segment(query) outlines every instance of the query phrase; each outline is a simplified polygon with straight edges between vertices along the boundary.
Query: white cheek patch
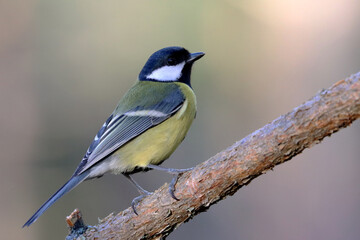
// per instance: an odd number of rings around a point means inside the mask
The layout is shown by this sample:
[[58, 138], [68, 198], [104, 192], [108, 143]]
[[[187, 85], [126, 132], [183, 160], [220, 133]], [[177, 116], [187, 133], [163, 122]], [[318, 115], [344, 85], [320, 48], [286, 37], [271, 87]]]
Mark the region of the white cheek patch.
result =
[[149, 79], [153, 79], [159, 81], [176, 81], [181, 77], [183, 68], [185, 66], [185, 62], [183, 62], [174, 66], [164, 66], [155, 70], [145, 78]]

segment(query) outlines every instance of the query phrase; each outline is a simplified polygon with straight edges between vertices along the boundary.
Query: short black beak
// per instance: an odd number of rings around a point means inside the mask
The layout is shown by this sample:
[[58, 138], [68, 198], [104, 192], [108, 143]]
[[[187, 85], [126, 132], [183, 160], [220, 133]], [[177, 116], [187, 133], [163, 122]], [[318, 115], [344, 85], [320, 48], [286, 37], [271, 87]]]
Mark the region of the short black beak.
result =
[[205, 53], [203, 52], [198, 52], [196, 53], [192, 53], [191, 52], [190, 57], [187, 61], [188, 62], [193, 62], [199, 59], [205, 55]]

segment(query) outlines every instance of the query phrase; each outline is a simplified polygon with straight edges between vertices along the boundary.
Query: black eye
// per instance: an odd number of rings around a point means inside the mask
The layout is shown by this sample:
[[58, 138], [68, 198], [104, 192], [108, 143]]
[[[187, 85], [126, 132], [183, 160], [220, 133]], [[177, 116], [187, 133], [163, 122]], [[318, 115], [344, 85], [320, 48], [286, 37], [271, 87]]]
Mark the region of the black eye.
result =
[[171, 57], [167, 59], [167, 64], [170, 65], [175, 65], [176, 63], [176, 62], [175, 58]]

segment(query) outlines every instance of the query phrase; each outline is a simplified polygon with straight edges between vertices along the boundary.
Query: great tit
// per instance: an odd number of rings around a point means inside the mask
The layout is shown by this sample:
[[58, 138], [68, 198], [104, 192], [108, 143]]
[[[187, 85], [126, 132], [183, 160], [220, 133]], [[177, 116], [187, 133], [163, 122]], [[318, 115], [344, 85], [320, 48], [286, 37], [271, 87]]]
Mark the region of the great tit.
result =
[[168, 47], [157, 51], [151, 55], [141, 71], [135, 84], [122, 98], [113, 112], [100, 129], [94, 139], [76, 170], [68, 182], [46, 201], [22, 227], [29, 226], [34, 222], [57, 200], [85, 180], [100, 177], [108, 172], [115, 174], [123, 174], [136, 186], [141, 195], [133, 200], [131, 205], [136, 215], [137, 214], [135, 206], [143, 197], [151, 193], [145, 190], [131, 178], [131, 174], [152, 169], [162, 170], [175, 175], [169, 187], [170, 194], [175, 200], [174, 188], [179, 174], [190, 169], [173, 169], [157, 166], [169, 157], [183, 140], [190, 127], [196, 115], [196, 98], [190, 83], [191, 70], [194, 62], [204, 56], [204, 52], [190, 53], [182, 47]]

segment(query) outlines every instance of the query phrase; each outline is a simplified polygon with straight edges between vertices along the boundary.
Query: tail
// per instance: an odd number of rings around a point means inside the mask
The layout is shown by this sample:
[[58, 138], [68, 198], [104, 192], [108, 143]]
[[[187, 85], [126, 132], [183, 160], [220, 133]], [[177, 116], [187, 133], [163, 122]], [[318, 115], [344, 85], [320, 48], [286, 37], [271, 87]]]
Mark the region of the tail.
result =
[[39, 218], [47, 209], [61, 197], [68, 192], [74, 188], [83, 181], [85, 180], [89, 173], [84, 172], [80, 175], [76, 176], [74, 176], [66, 183], [41, 206], [35, 213], [23, 226], [23, 228], [29, 226]]

